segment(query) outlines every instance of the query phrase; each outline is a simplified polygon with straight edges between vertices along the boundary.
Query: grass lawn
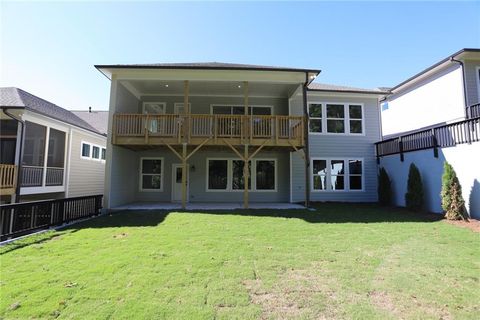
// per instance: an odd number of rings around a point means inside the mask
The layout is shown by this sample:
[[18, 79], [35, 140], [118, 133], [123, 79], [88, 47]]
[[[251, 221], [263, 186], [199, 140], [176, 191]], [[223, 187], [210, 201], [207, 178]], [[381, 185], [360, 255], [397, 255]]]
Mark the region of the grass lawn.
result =
[[104, 319], [154, 319], [158, 318], [179, 319], [274, 319], [278, 318], [323, 319], [383, 319], [388, 318], [477, 319], [480, 311], [480, 234], [439, 221], [430, 220], [399, 209], [383, 209], [368, 205], [323, 204], [316, 210], [270, 211], [266, 210], [204, 213], [170, 212], [124, 212], [91, 220], [57, 232], [48, 232], [1, 248], [0, 316], [6, 319], [47, 318]]

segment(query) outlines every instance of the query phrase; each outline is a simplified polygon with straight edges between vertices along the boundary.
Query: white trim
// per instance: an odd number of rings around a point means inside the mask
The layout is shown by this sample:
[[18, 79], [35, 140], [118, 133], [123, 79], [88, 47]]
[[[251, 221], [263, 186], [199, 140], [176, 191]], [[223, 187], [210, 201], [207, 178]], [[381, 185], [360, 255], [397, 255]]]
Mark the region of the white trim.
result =
[[[480, 66], [476, 66], [475, 71], [475, 75], [477, 87], [477, 103], [480, 103]], [[469, 105], [474, 104], [470, 102]]]
[[[325, 193], [332, 192], [330, 193], [355, 192], [365, 192], [365, 165], [364, 158], [354, 157], [311, 157], [310, 160], [310, 192], [317, 193]], [[331, 172], [330, 165], [332, 160], [343, 160], [345, 168], [344, 179], [344, 190], [332, 190], [331, 185]], [[314, 176], [319, 175], [313, 173], [313, 160], [326, 160], [326, 165], [327, 171], [325, 176], [327, 184], [325, 190], [314, 189]], [[348, 161], [362, 161], [362, 172], [361, 177], [362, 189], [358, 189], [350, 190], [350, 181], [349, 179], [350, 175], [349, 169], [349, 165]]]
[[[321, 119], [322, 127], [322, 132], [310, 132], [310, 115], [308, 118], [308, 127], [309, 135], [322, 135], [345, 136], [366, 136], [365, 119], [365, 107], [364, 103], [356, 102], [337, 102], [319, 101], [315, 100], [307, 102], [308, 112], [311, 104], [321, 104], [322, 108], [322, 115]], [[327, 104], [334, 105], [343, 105], [344, 109], [344, 119], [343, 117], [345, 133], [339, 133], [327, 132], [327, 109]], [[359, 119], [350, 119], [349, 108], [352, 105], [360, 105], [362, 114], [362, 133], [350, 133], [350, 120], [361, 120]], [[343, 118], [328, 118], [328, 119], [333, 120], [340, 120]], [[318, 117], [314, 117], [313, 119], [318, 119]]]
[[73, 136], [72, 132], [72, 128], [70, 128], [69, 131], [68, 145], [67, 154], [68, 152], [66, 166], [65, 183], [64, 183], [66, 188], [65, 191], [65, 196], [69, 198], [69, 187], [70, 177], [71, 165], [72, 145], [72, 136]]
[[[213, 103], [215, 104], [210, 104], [210, 114], [213, 114], [213, 107], [219, 106], [219, 107], [223, 106], [224, 107], [244, 107], [244, 104], [240, 104], [220, 103]], [[274, 110], [274, 106], [270, 105], [263, 105], [253, 104], [249, 104], [249, 108], [252, 107], [252, 108], [259, 107], [263, 107], [270, 108], [270, 115], [274, 115], [273, 110]], [[232, 112], [231, 115], [233, 115]]]
[[[174, 114], [179, 114], [181, 113], [177, 110], [181, 107], [183, 108], [184, 103], [182, 102], [175, 102], [174, 105]], [[191, 103], [188, 103], [189, 109], [191, 114]]]
[[40, 194], [45, 193], [55, 193], [64, 192], [65, 190], [65, 186], [46, 186], [42, 187], [38, 186], [39, 187], [21, 187], [20, 191], [20, 195]]
[[[233, 192], [235, 193], [244, 191], [244, 189], [232, 189], [233, 177], [233, 161], [244, 161], [237, 157], [207, 157], [206, 162], [206, 168], [205, 191], [208, 192]], [[278, 192], [278, 158], [255, 158], [251, 160], [251, 166], [250, 187], [249, 192], [256, 192], [260, 193], [269, 192]], [[275, 171], [274, 175], [274, 179], [275, 185], [273, 190], [256, 190], [256, 175], [257, 161], [274, 161]], [[209, 160], [220, 160], [227, 161], [227, 185], [226, 189], [209, 189], [208, 179], [209, 177]]]
[[120, 83], [121, 84], [132, 94], [139, 100], [141, 100], [141, 95], [140, 93], [130, 82], [126, 81], [119, 81]]
[[[142, 192], [163, 192], [164, 186], [164, 168], [165, 162], [163, 157], [141, 157], [140, 159], [139, 172], [139, 191]], [[144, 189], [143, 186], [143, 176], [144, 174], [142, 173], [143, 169], [143, 160], [161, 160], [161, 171], [160, 175], [161, 177], [160, 184], [161, 182], [160, 189]], [[157, 174], [145, 174], [148, 175], [159, 175]]]
[[[92, 148], [92, 144], [88, 142], [82, 140], [81, 142], [80, 153], [80, 157], [87, 160], [91, 159]], [[83, 146], [84, 144], [89, 145], [89, 149], [88, 156], [84, 156], [83, 153]]]
[[145, 114], [145, 105], [148, 104], [157, 104], [162, 105], [163, 110], [162, 111], [162, 112], [158, 114], [166, 114], [166, 102], [152, 101], [146, 101], [142, 102], [142, 114]]
[[42, 187], [46, 187], [46, 178], [48, 166], [48, 153], [49, 149], [50, 131], [50, 127], [47, 126], [46, 128], [45, 141], [45, 147], [43, 171], [42, 183]]
[[[171, 184], [171, 202], [178, 202], [182, 200], [174, 200], [174, 192], [175, 188], [174, 186], [176, 183], [176, 168], [183, 168], [183, 165], [180, 163], [172, 163], [172, 167]], [[189, 200], [189, 188], [190, 184], [189, 177], [189, 165], [187, 162], [187, 197], [186, 201], [188, 204]]]

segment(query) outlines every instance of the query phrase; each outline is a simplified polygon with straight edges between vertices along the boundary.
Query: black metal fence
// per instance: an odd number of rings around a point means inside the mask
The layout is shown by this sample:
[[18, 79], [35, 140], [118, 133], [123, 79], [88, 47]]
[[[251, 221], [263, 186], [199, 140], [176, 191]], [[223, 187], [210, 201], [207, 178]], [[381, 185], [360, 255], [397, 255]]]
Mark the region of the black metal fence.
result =
[[467, 108], [467, 115], [469, 118], [473, 118], [480, 117], [480, 103], [472, 105], [468, 107]]
[[86, 218], [100, 214], [103, 195], [95, 195], [91, 196], [87, 196], [23, 203], [3, 205], [0, 206], [0, 239], [1, 241], [31, 233], [37, 230], [60, 225], [76, 220]]
[[395, 154], [402, 154], [408, 152], [433, 148], [451, 147], [460, 144], [476, 142], [480, 141], [480, 114], [478, 117], [440, 126], [381, 141], [376, 143], [376, 153], [377, 157]]

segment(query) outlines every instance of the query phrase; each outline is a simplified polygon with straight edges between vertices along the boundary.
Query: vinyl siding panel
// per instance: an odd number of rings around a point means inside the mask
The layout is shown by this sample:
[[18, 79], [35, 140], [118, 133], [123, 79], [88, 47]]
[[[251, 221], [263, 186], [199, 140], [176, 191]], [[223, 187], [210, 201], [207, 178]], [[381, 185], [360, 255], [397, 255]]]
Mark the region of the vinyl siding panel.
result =
[[452, 64], [448, 67], [425, 80], [401, 92], [391, 95], [388, 99], [388, 109], [382, 111], [383, 134], [388, 135], [413, 130], [420, 128], [445, 122], [463, 119], [465, 115], [464, 104], [463, 76], [462, 67], [458, 64]]
[[468, 60], [464, 62], [465, 68], [466, 92], [467, 90], [467, 104], [470, 105], [480, 103], [479, 90], [480, 92], [479, 85], [478, 72], [479, 72], [477, 68], [480, 68], [480, 60]]
[[99, 194], [103, 194], [104, 190], [105, 168], [105, 161], [102, 161], [90, 159], [85, 159], [81, 157], [81, 147], [82, 141], [102, 147], [105, 147], [106, 143], [106, 138], [94, 136], [77, 130], [72, 130], [71, 150], [70, 161], [70, 167], [68, 185], [68, 196], [72, 197]]
[[[376, 98], [361, 97], [357, 98], [315, 94], [309, 93], [308, 102], [362, 103], [364, 106], [364, 121], [365, 135], [359, 136], [340, 135], [310, 134], [309, 136], [310, 158], [362, 158], [364, 162], [363, 167], [364, 191], [311, 192], [311, 201], [338, 201], [371, 202], [377, 201], [377, 167], [374, 147], [374, 143], [381, 139], [381, 134], [378, 104]], [[292, 199], [295, 202], [304, 200], [305, 176], [303, 172], [304, 165], [303, 160], [300, 156], [293, 154], [292, 159]]]
[[[129, 203], [134, 202], [136, 191], [138, 172], [138, 165], [137, 156], [135, 152], [125, 148], [116, 146], [112, 146], [111, 173], [111, 181], [110, 186], [105, 186], [107, 190], [109, 188], [109, 208]], [[109, 161], [107, 155], [107, 161]]]

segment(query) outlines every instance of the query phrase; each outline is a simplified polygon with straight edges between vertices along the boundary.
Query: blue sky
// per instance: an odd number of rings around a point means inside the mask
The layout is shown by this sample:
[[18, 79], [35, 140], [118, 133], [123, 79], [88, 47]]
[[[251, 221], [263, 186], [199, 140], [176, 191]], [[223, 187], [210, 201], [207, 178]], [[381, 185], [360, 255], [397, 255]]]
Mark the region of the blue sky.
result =
[[177, 3], [155, 2], [85, 2], [77, 3], [47, 2], [1, 2], [0, 25], [0, 85], [19, 87], [68, 109], [85, 109], [91, 106], [96, 109], [108, 109], [109, 81], [94, 68], [95, 64], [216, 61], [298, 67], [319, 68], [323, 72], [316, 81], [369, 88], [394, 85], [462, 48], [480, 48], [480, 1], [472, 2], [302, 2], [211, 2]]

